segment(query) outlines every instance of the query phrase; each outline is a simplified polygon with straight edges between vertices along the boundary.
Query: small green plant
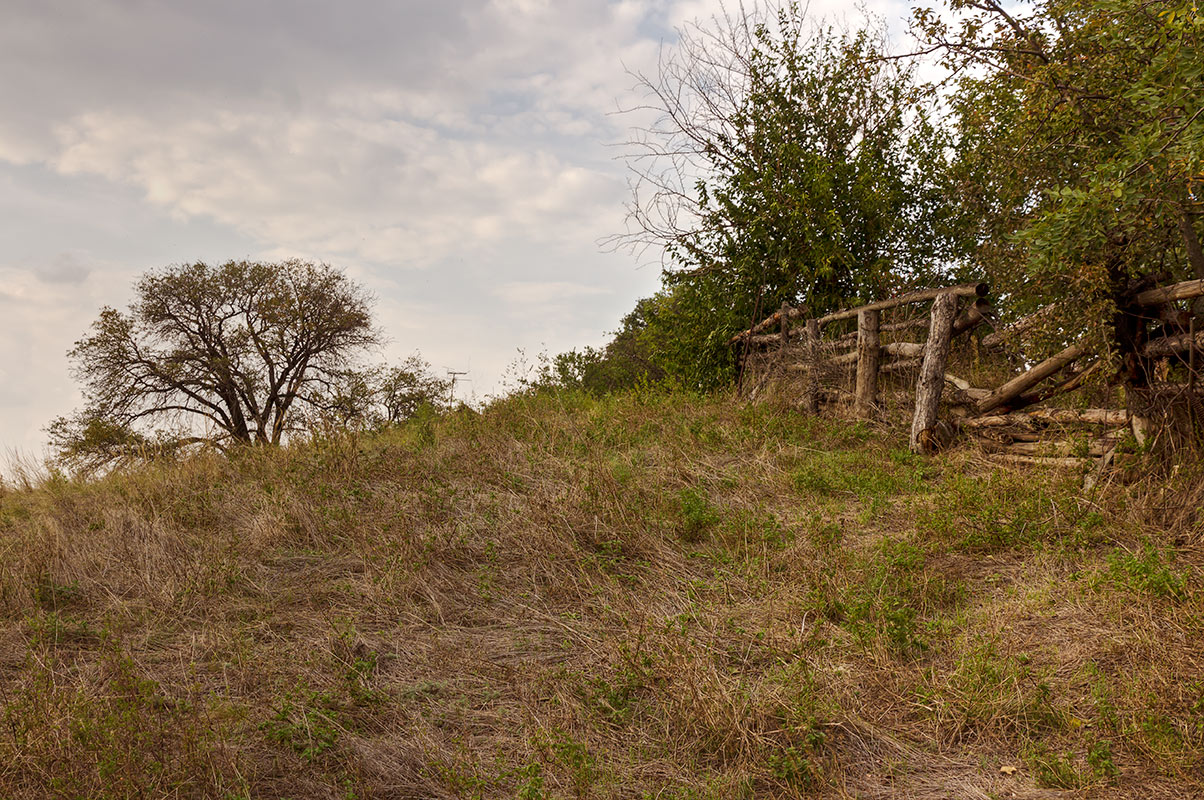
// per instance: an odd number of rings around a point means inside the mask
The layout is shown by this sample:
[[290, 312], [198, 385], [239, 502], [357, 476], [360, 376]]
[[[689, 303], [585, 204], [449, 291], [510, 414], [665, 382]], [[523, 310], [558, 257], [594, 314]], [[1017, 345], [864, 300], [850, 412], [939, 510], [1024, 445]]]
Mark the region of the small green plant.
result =
[[1042, 787], [1060, 789], [1077, 789], [1086, 786], [1089, 782], [1083, 771], [1076, 765], [1076, 761], [1072, 753], [1055, 754], [1043, 742], [1029, 746], [1023, 753], [1024, 760], [1032, 771], [1038, 784]]
[[818, 770], [812, 763], [808, 753], [805, 749], [794, 746], [771, 752], [768, 758], [768, 765], [773, 777], [793, 790], [799, 791], [811, 788], [817, 783]]
[[1136, 553], [1119, 548], [1108, 556], [1108, 575], [1112, 581], [1132, 591], [1180, 601], [1185, 598], [1187, 581], [1185, 574], [1172, 567], [1173, 555], [1162, 551], [1147, 538]]
[[1087, 753], [1087, 761], [1092, 771], [1093, 776], [1098, 780], [1105, 782], [1114, 782], [1120, 771], [1114, 761], [1110, 743], [1105, 740], [1098, 740], [1091, 745]]
[[516, 800], [543, 800], [547, 797], [544, 788], [543, 766], [538, 763], [531, 763], [513, 771], [512, 775], [519, 780], [516, 792]]
[[691, 488], [680, 491], [678, 497], [682, 536], [687, 542], [697, 542], [702, 540], [710, 529], [721, 520], [719, 512], [711, 504], [706, 494], [697, 488]]
[[72, 605], [81, 599], [82, 593], [77, 580], [66, 584], [61, 584], [54, 581], [48, 573], [42, 573], [34, 583], [32, 591], [34, 600], [43, 608], [51, 611], [55, 611]]
[[335, 746], [339, 737], [337, 715], [329, 709], [334, 705], [331, 697], [326, 693], [299, 687], [277, 703], [273, 715], [260, 726], [270, 740], [289, 747], [306, 761], [314, 761]]

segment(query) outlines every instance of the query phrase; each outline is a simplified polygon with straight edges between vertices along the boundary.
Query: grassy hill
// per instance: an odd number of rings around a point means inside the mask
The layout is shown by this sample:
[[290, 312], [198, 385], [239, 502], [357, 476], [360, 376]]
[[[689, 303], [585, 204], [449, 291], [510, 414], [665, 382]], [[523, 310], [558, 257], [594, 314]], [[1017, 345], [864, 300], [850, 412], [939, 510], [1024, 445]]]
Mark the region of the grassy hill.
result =
[[1204, 559], [1199, 528], [1151, 523], [1158, 496], [1116, 486], [1082, 495], [1079, 476], [997, 467], [966, 451], [931, 459], [912, 456], [893, 432], [706, 397], [647, 393], [600, 400], [569, 394], [510, 398], [486, 410], [418, 420], [384, 434], [156, 464], [86, 483], [57, 478], [0, 493], [0, 797], [662, 798], [845, 797], [1197, 797], [1204, 793]]

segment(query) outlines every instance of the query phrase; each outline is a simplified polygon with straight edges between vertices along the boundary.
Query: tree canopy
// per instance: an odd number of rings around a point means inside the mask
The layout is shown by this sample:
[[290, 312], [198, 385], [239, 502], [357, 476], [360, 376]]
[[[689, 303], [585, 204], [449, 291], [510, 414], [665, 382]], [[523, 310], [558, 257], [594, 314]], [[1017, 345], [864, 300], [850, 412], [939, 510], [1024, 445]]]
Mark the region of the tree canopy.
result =
[[998, 290], [1019, 311], [1070, 296], [1077, 300], [1052, 326], [1064, 336], [1090, 331], [1104, 341], [1112, 337], [1110, 311], [1133, 283], [1142, 280], [1204, 278], [1204, 256], [1200, 244], [1204, 211], [1204, 21], [1195, 3], [1182, 0], [1040, 0], [1020, 15], [995, 0], [951, 0], [944, 12], [921, 8], [914, 15], [921, 38], [960, 79], [952, 100], [953, 120], [960, 146], [961, 202], [979, 222], [979, 263]]
[[786, 302], [820, 313], [859, 301], [877, 299], [914, 284], [928, 283], [957, 264], [969, 241], [949, 183], [950, 136], [927, 116], [926, 93], [906, 62], [884, 57], [881, 32], [871, 29], [845, 34], [811, 25], [802, 6], [792, 3], [766, 11], [766, 6], [687, 27], [655, 76], [639, 76], [648, 101], [642, 113], [657, 116], [628, 146], [634, 177], [630, 216], [634, 231], [616, 240], [633, 246], [656, 245], [666, 252], [664, 291], [645, 305], [640, 333], [659, 369], [693, 386], [715, 385], [730, 376], [732, 355], [726, 339], [764, 312]]
[[197, 262], [146, 273], [135, 285], [135, 298], [127, 311], [104, 307], [89, 333], [70, 352], [76, 377], [84, 383], [85, 406], [71, 417], [57, 419], [49, 429], [52, 441], [66, 456], [106, 456], [153, 440], [174, 443], [201, 439], [217, 443], [279, 443], [291, 425], [296, 406], [319, 406], [329, 399], [331, 388], [343, 383], [357, 356], [379, 340], [371, 319], [371, 297], [343, 273], [327, 265], [291, 260], [277, 263], [231, 261], [216, 267]]

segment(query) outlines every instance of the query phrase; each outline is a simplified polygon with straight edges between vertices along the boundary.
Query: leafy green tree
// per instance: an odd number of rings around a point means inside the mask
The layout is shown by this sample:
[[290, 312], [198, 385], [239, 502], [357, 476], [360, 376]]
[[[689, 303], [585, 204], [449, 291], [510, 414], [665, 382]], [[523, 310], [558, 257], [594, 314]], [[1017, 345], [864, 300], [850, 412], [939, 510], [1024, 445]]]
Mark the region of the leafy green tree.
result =
[[430, 364], [417, 354], [411, 354], [398, 365], [382, 365], [342, 370], [324, 383], [323, 391], [311, 399], [302, 415], [303, 424], [307, 429], [376, 430], [402, 422], [415, 416], [425, 407], [437, 413], [449, 410], [453, 402], [451, 381], [433, 374]]
[[320, 404], [361, 351], [379, 341], [370, 314], [371, 297], [342, 273], [328, 266], [293, 260], [276, 263], [233, 261], [215, 267], [199, 262], [149, 272], [135, 284], [135, 299], [127, 312], [105, 307], [87, 335], [69, 353], [77, 377], [84, 383], [85, 407], [70, 417], [58, 419], [48, 428], [52, 441], [66, 459], [109, 458], [155, 442], [156, 446], [194, 441], [275, 444], [293, 427], [293, 411], [300, 406]]
[[616, 240], [635, 246], [656, 245], [666, 252], [665, 290], [654, 299], [644, 335], [660, 368], [697, 386], [713, 385], [730, 375], [729, 336], [784, 301], [820, 312], [886, 296], [914, 284], [928, 284], [957, 262], [967, 242], [961, 217], [946, 199], [952, 195], [946, 163], [952, 140], [924, 113], [925, 94], [906, 63], [885, 57], [879, 37], [868, 30], [841, 36], [829, 29], [812, 30], [801, 7], [793, 2], [770, 13], [762, 6], [750, 13], [688, 28], [655, 77], [640, 77], [657, 120], [631, 144], [630, 161], [635, 174], [630, 216], [636, 232]]
[[1123, 352], [1134, 347], [1132, 332], [1114, 328], [1114, 309], [1142, 280], [1204, 278], [1204, 226], [1204, 19], [1195, 2], [1180, 0], [1041, 0], [1019, 15], [995, 0], [951, 0], [943, 13], [923, 8], [916, 12], [917, 31], [961, 80], [952, 103], [961, 150], [962, 201], [980, 223], [978, 259], [1002, 294], [1012, 300], [1016, 314], [1069, 296], [1075, 300], [1050, 318], [1047, 334], [1052, 346], [1086, 334]]

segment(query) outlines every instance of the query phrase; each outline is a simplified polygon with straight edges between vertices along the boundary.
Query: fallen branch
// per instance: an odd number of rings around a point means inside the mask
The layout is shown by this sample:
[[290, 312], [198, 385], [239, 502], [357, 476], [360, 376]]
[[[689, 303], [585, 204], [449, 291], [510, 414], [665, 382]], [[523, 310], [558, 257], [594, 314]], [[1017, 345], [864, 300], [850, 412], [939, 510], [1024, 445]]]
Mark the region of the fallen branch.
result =
[[1066, 468], [1079, 468], [1090, 463], [1093, 459], [1085, 458], [1063, 457], [1042, 457], [1001, 453], [992, 455], [996, 458], [1012, 463], [1036, 466], [1048, 466]]
[[1056, 355], [1035, 366], [1023, 374], [1007, 382], [978, 403], [979, 412], [984, 413], [1004, 405], [1010, 400], [1018, 397], [1042, 381], [1056, 373], [1087, 353], [1088, 349], [1082, 345], [1077, 344], [1068, 347]]

